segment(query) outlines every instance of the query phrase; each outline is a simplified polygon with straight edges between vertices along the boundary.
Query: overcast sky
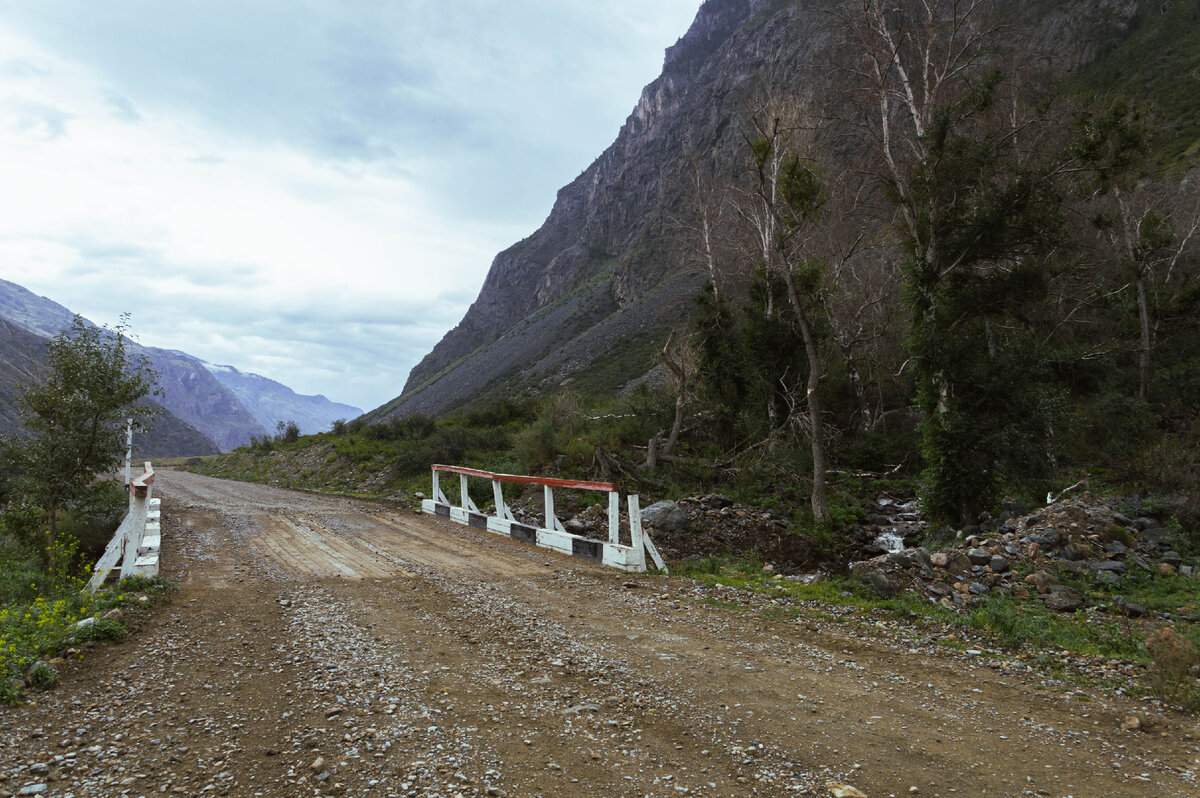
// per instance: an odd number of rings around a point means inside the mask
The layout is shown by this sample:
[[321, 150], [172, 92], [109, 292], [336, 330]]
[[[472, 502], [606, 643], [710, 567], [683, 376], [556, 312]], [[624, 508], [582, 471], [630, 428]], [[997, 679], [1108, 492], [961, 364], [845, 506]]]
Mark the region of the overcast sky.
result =
[[174, 349], [271, 377], [295, 389], [370, 409], [399, 394], [410, 368], [462, 317], [497, 252], [534, 231], [551, 209], [557, 189], [571, 181], [612, 142], [644, 86], [660, 73], [664, 49], [685, 32], [701, 0], [155, 0], [0, 0], [0, 275], [109, 327], [130, 311], [134, 336], [143, 344]]

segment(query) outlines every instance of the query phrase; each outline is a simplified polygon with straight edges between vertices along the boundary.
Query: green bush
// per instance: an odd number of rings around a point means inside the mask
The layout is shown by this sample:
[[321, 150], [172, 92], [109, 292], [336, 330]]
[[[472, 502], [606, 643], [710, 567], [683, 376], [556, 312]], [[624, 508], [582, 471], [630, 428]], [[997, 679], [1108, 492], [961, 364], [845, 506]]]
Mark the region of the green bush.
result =
[[94, 622], [76, 629], [73, 636], [77, 641], [82, 642], [105, 640], [120, 640], [125, 636], [127, 631], [125, 625], [118, 620], [99, 618]]
[[26, 675], [26, 680], [31, 688], [44, 691], [52, 689], [59, 684], [59, 675], [56, 669], [44, 662], [38, 660], [29, 670]]
[[563, 393], [545, 402], [532, 422], [518, 433], [513, 440], [514, 454], [525, 470], [531, 472], [551, 464], [560, 455], [572, 447], [573, 440], [585, 427], [586, 419], [579, 396], [569, 393]]

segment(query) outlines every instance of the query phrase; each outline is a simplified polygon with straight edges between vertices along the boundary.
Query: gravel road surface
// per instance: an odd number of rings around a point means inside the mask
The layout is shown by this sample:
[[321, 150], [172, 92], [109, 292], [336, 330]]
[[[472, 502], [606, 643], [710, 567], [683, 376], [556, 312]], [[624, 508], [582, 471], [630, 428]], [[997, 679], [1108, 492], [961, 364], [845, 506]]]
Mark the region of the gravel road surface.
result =
[[[868, 796], [1197, 796], [1200, 752], [1196, 719], [1161, 717], [1134, 700], [1049, 690], [1036, 676], [988, 667], [986, 661], [812, 613], [778, 620], [699, 602], [706, 595], [687, 579], [624, 574], [382, 503], [314, 495], [175, 472], [158, 472], [155, 493], [162, 498], [164, 574], [182, 583], [170, 603], [153, 611], [126, 642], [99, 647], [63, 670], [61, 687], [26, 706], [0, 710], [0, 796], [564, 796], [829, 796], [828, 782], [850, 785]], [[1129, 714], [1145, 719], [1140, 731], [1120, 730]]]

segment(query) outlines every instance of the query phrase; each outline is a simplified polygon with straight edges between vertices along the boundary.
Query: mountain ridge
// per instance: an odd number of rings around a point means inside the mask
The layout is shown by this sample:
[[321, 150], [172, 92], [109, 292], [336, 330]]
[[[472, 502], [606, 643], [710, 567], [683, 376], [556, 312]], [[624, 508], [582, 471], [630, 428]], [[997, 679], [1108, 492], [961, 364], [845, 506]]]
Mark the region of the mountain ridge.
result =
[[[706, 0], [686, 33], [665, 52], [662, 74], [645, 87], [613, 143], [578, 177], [558, 191], [552, 210], [538, 230], [496, 255], [475, 300], [464, 316], [412, 370], [400, 396], [365, 415], [372, 422], [415, 413], [440, 414], [500, 394], [541, 395], [581, 381], [601, 391], [616, 391], [654, 367], [653, 353], [670, 327], [688, 317], [705, 274], [684, 264], [674, 219], [687, 204], [686, 173], [693, 160], [721, 179], [732, 179], [744, 154], [740, 115], [751, 92], [764, 85], [831, 101], [848, 69], [837, 62], [839, 41], [832, 25], [837, 0]], [[1010, 3], [1012, 24], [1058, 73], [1070, 74], [1121, 43], [1142, 3], [1132, 0], [1054, 4], [1031, 0]]]
[[[257, 397], [254, 391], [244, 386], [237, 390], [229, 387], [198, 358], [186, 352], [150, 347], [130, 341], [130, 353], [146, 356], [159, 376], [158, 386], [162, 393], [156, 400], [183, 424], [195, 429], [223, 452], [251, 442], [252, 437], [268, 435], [278, 421], [294, 420], [307, 426], [305, 432], [326, 430], [331, 422], [358, 408], [333, 403], [323, 397], [308, 397], [297, 394], [286, 386], [259, 375], [238, 373], [267, 397]], [[17, 283], [0, 279], [0, 317], [35, 335], [48, 338], [69, 326], [74, 316], [70, 310], [48, 298], [39, 296]], [[322, 412], [333, 417], [322, 418]]]

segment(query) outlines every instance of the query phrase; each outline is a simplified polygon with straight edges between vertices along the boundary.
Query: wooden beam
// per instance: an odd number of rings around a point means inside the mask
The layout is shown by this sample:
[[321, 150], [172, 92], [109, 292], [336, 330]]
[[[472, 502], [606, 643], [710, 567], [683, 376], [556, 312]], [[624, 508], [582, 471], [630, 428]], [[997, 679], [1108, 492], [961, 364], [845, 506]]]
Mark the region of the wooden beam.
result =
[[444, 472], [490, 479], [502, 482], [547, 486], [567, 489], [590, 490], [604, 492], [613, 492], [618, 490], [618, 486], [613, 483], [572, 480], [531, 476], [496, 473], [461, 467], [435, 464], [431, 466], [434, 472]]

